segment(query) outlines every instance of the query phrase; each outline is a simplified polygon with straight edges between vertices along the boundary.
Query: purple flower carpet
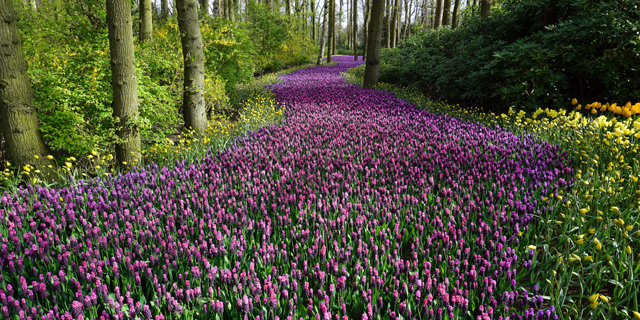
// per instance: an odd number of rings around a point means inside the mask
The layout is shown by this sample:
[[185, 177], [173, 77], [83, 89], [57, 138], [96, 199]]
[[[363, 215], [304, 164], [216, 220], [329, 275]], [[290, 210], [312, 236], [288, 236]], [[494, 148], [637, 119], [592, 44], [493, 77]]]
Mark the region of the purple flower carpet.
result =
[[570, 186], [571, 169], [566, 155], [557, 147], [529, 137], [419, 110], [387, 93], [344, 83], [339, 73], [363, 63], [350, 57], [336, 57], [337, 65], [306, 68], [281, 77], [284, 82], [270, 87], [286, 108], [283, 125], [267, 127], [239, 138], [229, 149], [193, 164], [182, 163], [170, 170], [152, 165], [112, 178], [83, 181], [62, 190], [30, 186], [13, 195], [0, 196], [0, 315], [6, 319], [305, 319], [554, 319], [555, 309], [544, 302], [536, 287], [525, 288], [518, 282], [531, 266], [532, 252], [519, 242], [519, 235], [538, 225], [548, 209], [541, 198]]

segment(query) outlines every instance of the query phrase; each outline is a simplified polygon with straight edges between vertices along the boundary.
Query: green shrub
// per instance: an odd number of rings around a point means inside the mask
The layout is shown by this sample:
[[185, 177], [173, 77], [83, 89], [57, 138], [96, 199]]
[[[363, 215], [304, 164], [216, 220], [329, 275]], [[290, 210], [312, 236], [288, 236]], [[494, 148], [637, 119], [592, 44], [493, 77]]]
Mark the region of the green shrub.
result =
[[560, 108], [573, 98], [591, 101], [634, 101], [640, 94], [640, 87], [632, 79], [640, 78], [640, 40], [636, 31], [640, 28], [638, 0], [620, 0], [596, 2], [585, 0], [538, 0], [534, 1], [506, 0], [501, 9], [494, 10], [488, 18], [468, 17], [460, 28], [453, 30], [446, 28], [419, 34], [401, 43], [397, 50], [383, 51], [381, 81], [396, 83], [422, 90], [433, 97], [456, 103], [479, 104], [492, 111], [504, 111], [511, 106], [531, 111], [541, 107]]

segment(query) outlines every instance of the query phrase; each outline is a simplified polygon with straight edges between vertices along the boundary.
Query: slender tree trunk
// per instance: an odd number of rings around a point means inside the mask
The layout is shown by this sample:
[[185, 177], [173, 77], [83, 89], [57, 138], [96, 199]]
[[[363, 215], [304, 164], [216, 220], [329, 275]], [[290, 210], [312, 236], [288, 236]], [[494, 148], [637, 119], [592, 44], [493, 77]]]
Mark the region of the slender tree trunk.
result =
[[201, 16], [203, 17], [208, 16], [208, 11], [209, 1], [207, 0], [199, 0], [200, 4], [200, 9], [199, 11]]
[[390, 49], [391, 41], [390, 43], [390, 39], [391, 31], [390, 33], [391, 27], [391, 15], [393, 11], [391, 7], [392, 3], [392, 0], [386, 0], [386, 14], [385, 37], [386, 43], [385, 47]]
[[169, 9], [168, 0], [161, 0], [161, 18], [164, 20], [168, 18], [169, 14]]
[[207, 127], [207, 122], [204, 97], [203, 98], [204, 84], [204, 69], [203, 44], [199, 24], [196, 0], [176, 0], [178, 9], [178, 24], [181, 36], [181, 40], [184, 59], [183, 114], [186, 128], [192, 129], [199, 134], [204, 134]]
[[452, 19], [452, 26], [451, 24], [452, 29], [453, 29], [457, 28], [458, 24], [458, 20], [459, 18], [458, 16], [459, 14], [460, 0], [454, 0], [454, 9]]
[[315, 0], [311, 0], [311, 4], [312, 26], [312, 38], [314, 42], [317, 40], [316, 37], [316, 24], [315, 5]]
[[[369, 36], [369, 26], [371, 19], [371, 10], [372, 0], [365, 0], [366, 6], [365, 11], [365, 15], [364, 36], [364, 43], [363, 58], [366, 62], [366, 59], [368, 55], [367, 53], [369, 49], [368, 47], [369, 41], [368, 42]], [[381, 0], [376, 0], [379, 1]]]
[[379, 75], [380, 53], [382, 30], [382, 23], [384, 15], [384, 0], [373, 0], [370, 9], [369, 29], [366, 64], [363, 87], [373, 87], [378, 83]]
[[436, 28], [436, 29], [441, 25], [441, 21], [443, 8], [443, 0], [436, 0], [436, 7], [434, 24], [434, 28]]
[[[21, 38], [18, 27], [18, 15], [13, 8], [13, 0], [0, 0], [0, 52], [3, 56], [0, 60], [0, 126], [4, 134], [7, 159], [20, 168], [28, 163], [44, 171], [45, 166], [53, 164], [47, 157], [48, 152], [39, 129], [33, 93], [27, 72], [28, 66], [24, 56]], [[38, 160], [33, 156], [39, 156]]]
[[144, 41], [152, 39], [152, 7], [151, 0], [140, 0], [139, 3], [140, 24], [139, 29], [139, 38], [140, 42], [144, 42]]
[[408, 31], [410, 23], [411, 2], [412, 1], [406, 0], [405, 0], [405, 25], [403, 39], [407, 39], [408, 35]]
[[444, 0], [443, 6], [443, 10], [442, 25], [445, 26], [450, 25], [451, 23], [450, 16], [451, 4], [451, 0]]
[[338, 35], [336, 31], [336, 0], [333, 0], [332, 19], [333, 20], [332, 27], [332, 55], [336, 55], [337, 35]]
[[37, 8], [38, 9], [36, 0], [29, 0], [30, 4], [30, 6], [33, 12], [37, 12]]
[[291, 12], [291, 3], [290, 1], [292, 0], [286, 0], [286, 15], [289, 16], [290, 16]]
[[111, 58], [111, 65], [113, 97], [113, 117], [119, 121], [117, 135], [122, 142], [116, 145], [116, 158], [119, 165], [130, 166], [137, 162], [140, 158], [140, 143], [139, 126], [135, 124], [139, 116], [139, 103], [137, 93], [137, 83], [133, 39], [130, 0], [107, 0], [107, 20]]
[[331, 57], [332, 59], [332, 48], [334, 32], [334, 9], [333, 11], [335, 0], [329, 0], [328, 15], [328, 29], [327, 50], [327, 63], [331, 63], [332, 62]]
[[329, 0], [325, 0], [324, 3], [324, 8], [322, 12], [322, 21], [321, 32], [320, 37], [319, 52], [317, 61], [317, 65], [321, 65], [323, 61], [325, 46], [325, 42], [327, 34], [328, 23], [327, 19], [329, 8], [328, 9], [329, 4]]
[[480, 9], [480, 13], [481, 17], [486, 17], [490, 15], [491, 1], [492, 0], [480, 0], [480, 4], [481, 8]]
[[[394, 4], [393, 3], [391, 27], [390, 36], [391, 47], [394, 48], [395, 46], [396, 40], [396, 36], [397, 32], [396, 31], [398, 16], [398, 1], [401, 1], [399, 0], [395, 0]], [[390, 1], [394, 1], [394, 0], [390, 0]]]
[[217, 7], [217, 16], [226, 18], [225, 5], [225, 1], [227, 0], [213, 0], [216, 1]]
[[353, 0], [352, 4], [353, 10], [353, 19], [352, 23], [353, 41], [354, 57], [354, 61], [358, 61], [358, 42], [357, 40], [358, 26], [357, 22], [358, 12], [357, 0]]

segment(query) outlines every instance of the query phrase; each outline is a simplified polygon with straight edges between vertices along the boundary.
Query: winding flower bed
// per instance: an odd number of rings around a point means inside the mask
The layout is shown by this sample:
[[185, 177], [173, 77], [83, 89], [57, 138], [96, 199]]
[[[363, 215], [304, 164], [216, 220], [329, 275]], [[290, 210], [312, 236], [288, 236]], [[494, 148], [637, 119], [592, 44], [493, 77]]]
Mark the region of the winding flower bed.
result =
[[345, 84], [339, 73], [359, 64], [350, 57], [337, 57], [338, 65], [307, 68], [282, 77], [284, 82], [270, 87], [286, 109], [283, 125], [264, 128], [240, 138], [227, 150], [192, 164], [183, 163], [170, 170], [152, 165], [118, 177], [79, 182], [73, 187], [60, 190], [32, 187], [0, 198], [1, 265], [0, 294], [1, 315], [14, 319], [135, 319], [472, 319], [554, 319], [555, 312], [533, 288], [523, 288], [517, 284], [533, 253], [518, 241], [521, 234], [536, 226], [548, 210], [542, 197], [571, 186], [570, 162], [561, 149], [529, 136], [517, 136], [497, 127], [492, 128], [418, 110], [388, 93]]

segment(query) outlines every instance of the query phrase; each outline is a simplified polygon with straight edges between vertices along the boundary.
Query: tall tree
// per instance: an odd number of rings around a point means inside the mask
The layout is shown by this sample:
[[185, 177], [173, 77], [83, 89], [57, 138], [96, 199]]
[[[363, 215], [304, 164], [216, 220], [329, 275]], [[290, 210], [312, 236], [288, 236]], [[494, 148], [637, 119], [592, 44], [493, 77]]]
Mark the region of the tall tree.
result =
[[329, 0], [328, 11], [328, 27], [327, 50], [327, 63], [331, 63], [332, 62], [331, 57], [332, 59], [332, 49], [334, 33], [334, 29], [335, 25], [334, 22], [335, 14], [334, 10], [335, 0]]
[[316, 24], [315, 5], [315, 0], [311, 0], [311, 8], [312, 26], [312, 37], [313, 41], [316, 41]]
[[[398, 1], [400, 0], [395, 0], [394, 5], [393, 3], [392, 13], [392, 17], [390, 35], [390, 45], [393, 49], [395, 47], [396, 39], [396, 34], [397, 34], [396, 30], [399, 10], [398, 9]], [[389, 0], [393, 2], [394, 0]]]
[[204, 134], [207, 127], [207, 122], [204, 97], [204, 69], [203, 46], [202, 36], [200, 31], [196, 0], [177, 0], [178, 23], [181, 39], [184, 61], [183, 108], [183, 113], [185, 126], [194, 130], [199, 134]]
[[452, 19], [452, 26], [451, 24], [452, 29], [453, 29], [457, 28], [459, 16], [458, 18], [459, 13], [460, 1], [461, 0], [454, 0], [454, 7]]
[[320, 40], [319, 48], [319, 52], [317, 61], [317, 65], [321, 65], [323, 61], [325, 46], [325, 42], [327, 34], [328, 21], [327, 20], [328, 12], [329, 0], [325, 0], [323, 9], [322, 14], [323, 21], [322, 22]]
[[331, 9], [330, 13], [331, 17], [330, 19], [331, 23], [330, 25], [331, 31], [331, 43], [330, 41], [331, 47], [331, 54], [335, 56], [336, 36], [336, 0], [331, 0]]
[[384, 0], [376, 0], [371, 2], [370, 13], [369, 29], [366, 64], [363, 85], [366, 87], [373, 87], [378, 83], [379, 75], [380, 52], [382, 31], [382, 22], [384, 14]]
[[443, 9], [443, 0], [436, 0], [436, 8], [435, 12], [434, 23], [433, 27], [437, 29], [441, 24], [442, 13]]
[[140, 141], [139, 126], [135, 123], [139, 117], [139, 103], [137, 93], [137, 83], [133, 39], [130, 0], [107, 0], [107, 19], [111, 69], [112, 75], [111, 79], [113, 94], [113, 100], [112, 105], [114, 118], [119, 120], [117, 134], [120, 141], [116, 145], [116, 157], [118, 164], [127, 165], [133, 165], [140, 157]]
[[352, 23], [353, 25], [352, 29], [353, 37], [353, 41], [354, 57], [354, 61], [358, 61], [358, 46], [357, 48], [358, 42], [357, 40], [358, 26], [357, 22], [358, 18], [358, 11], [357, 0], [353, 0], [352, 7], [353, 5], [353, 19]]
[[365, 12], [364, 10], [365, 17], [363, 29], [364, 33], [363, 42], [364, 47], [363, 50], [363, 58], [365, 61], [367, 57], [368, 47], [368, 42], [369, 28], [370, 16], [371, 0], [364, 0], [365, 6]]
[[391, 19], [391, 15], [392, 11], [391, 7], [392, 3], [391, 0], [386, 0], [386, 9], [385, 15], [386, 13], [385, 30], [385, 40], [386, 44], [385, 46], [386, 48], [390, 48], [390, 39]]
[[200, 10], [199, 11], [202, 17], [208, 16], [208, 14], [209, 0], [199, 0], [200, 8]]
[[451, 0], [444, 0], [443, 5], [442, 21], [442, 25], [446, 26], [451, 24], [450, 16], [451, 4]]
[[[0, 0], [0, 53], [1, 57], [0, 62], [0, 125], [6, 141], [6, 155], [9, 160], [18, 166], [30, 164], [43, 168], [52, 163], [46, 158], [48, 152], [38, 127], [38, 121], [35, 108], [34, 95], [27, 72], [28, 65], [24, 57], [21, 37], [18, 28], [18, 15], [14, 9], [13, 0]], [[38, 160], [33, 156], [39, 156]]]
[[492, 0], [480, 0], [480, 13], [481, 17], [486, 17], [490, 15], [491, 1]]
[[286, 15], [289, 16], [291, 15], [291, 0], [286, 0]]
[[161, 0], [161, 19], [167, 19], [167, 18], [169, 15], [169, 9], [168, 0]]
[[151, 0], [139, 0], [139, 13], [140, 17], [139, 34], [139, 39], [141, 42], [152, 39], [152, 5]]

